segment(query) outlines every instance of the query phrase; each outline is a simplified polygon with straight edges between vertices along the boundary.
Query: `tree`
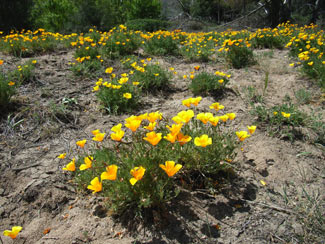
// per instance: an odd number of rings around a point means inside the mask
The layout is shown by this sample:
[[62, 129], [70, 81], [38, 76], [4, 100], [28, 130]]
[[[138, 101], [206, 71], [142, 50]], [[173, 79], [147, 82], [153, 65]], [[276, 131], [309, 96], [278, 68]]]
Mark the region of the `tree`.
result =
[[15, 29], [20, 30], [24, 28], [26, 29], [30, 28], [29, 15], [29, 11], [32, 4], [32, 0], [1, 0], [0, 3], [0, 30], [3, 31], [8, 31], [12, 29]]

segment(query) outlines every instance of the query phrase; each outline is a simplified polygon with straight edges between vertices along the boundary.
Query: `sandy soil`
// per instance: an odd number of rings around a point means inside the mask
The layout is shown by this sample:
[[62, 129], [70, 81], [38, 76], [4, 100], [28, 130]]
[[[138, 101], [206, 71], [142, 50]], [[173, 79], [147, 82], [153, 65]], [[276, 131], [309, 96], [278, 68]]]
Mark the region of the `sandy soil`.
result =
[[[74, 77], [67, 64], [72, 60], [72, 51], [62, 51], [37, 57], [36, 80], [19, 88], [18, 94], [14, 98], [15, 108], [10, 114], [3, 114], [0, 123], [0, 205], [0, 231], [15, 225], [23, 225], [23, 230], [14, 242], [9, 238], [1, 236], [3, 243], [49, 244], [60, 243], [90, 243], [94, 244], [107, 243], [240, 243], [324, 243], [324, 233], [317, 233], [312, 225], [317, 219], [317, 213], [325, 215], [325, 190], [324, 145], [315, 144], [312, 139], [315, 135], [309, 129], [301, 128], [305, 139], [290, 141], [283, 138], [271, 137], [262, 126], [246, 143], [233, 164], [235, 173], [228, 180], [220, 175], [220, 184], [217, 188], [218, 194], [212, 195], [203, 190], [190, 191], [183, 189], [180, 194], [168, 207], [164, 221], [155, 220], [150, 223], [133, 223], [131, 219], [115, 219], [103, 207], [103, 199], [92, 195], [80, 195], [69, 182], [70, 176], [62, 172], [63, 162], [56, 158], [61, 153], [70, 151], [76, 140], [89, 137], [91, 130], [98, 129], [108, 132], [112, 125], [123, 120], [127, 115], [117, 116], [103, 114], [99, 109], [99, 105], [91, 90], [96, 79]], [[264, 99], [265, 105], [269, 107], [281, 104], [287, 95], [296, 103], [295, 92], [303, 88], [311, 92], [312, 100], [309, 104], [299, 105], [299, 109], [310, 114], [316, 111], [323, 113], [325, 104], [321, 100], [321, 93], [319, 88], [295, 69], [289, 66], [290, 60], [286, 50], [257, 50], [255, 54], [259, 63], [249, 68], [238, 70], [232, 69], [222, 62], [205, 64], [197, 63], [188, 63], [176, 58], [154, 58], [166, 67], [174, 67], [179, 76], [173, 77], [173, 93], [144, 96], [144, 108], [139, 113], [159, 110], [168, 116], [182, 109], [181, 100], [192, 95], [188, 88], [189, 81], [182, 78], [182, 74], [189, 74], [195, 65], [201, 65], [201, 69], [212, 72], [218, 70], [232, 74], [228, 92], [218, 101], [225, 105], [227, 111], [235, 112], [237, 116], [234, 123], [235, 128], [242, 129], [249, 124], [253, 124], [256, 118], [249, 113], [250, 109], [247, 87], [252, 85], [260, 95], [264, 89], [265, 73], [269, 72], [269, 80]], [[75, 99], [78, 104], [69, 104], [67, 113], [62, 113], [57, 109], [64, 98]], [[0, 59], [5, 59], [9, 68], [23, 61], [0, 54]], [[212, 97], [204, 97], [198, 109], [202, 109], [215, 101]], [[22, 119], [16, 127], [12, 125]]]

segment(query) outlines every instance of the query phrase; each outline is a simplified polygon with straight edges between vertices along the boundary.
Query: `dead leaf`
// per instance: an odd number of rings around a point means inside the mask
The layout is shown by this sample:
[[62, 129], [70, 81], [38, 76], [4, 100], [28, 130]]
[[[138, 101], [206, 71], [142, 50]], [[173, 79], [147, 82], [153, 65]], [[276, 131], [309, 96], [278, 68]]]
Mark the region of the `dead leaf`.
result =
[[45, 229], [44, 229], [43, 233], [44, 235], [48, 234], [51, 230], [51, 228], [47, 228]]

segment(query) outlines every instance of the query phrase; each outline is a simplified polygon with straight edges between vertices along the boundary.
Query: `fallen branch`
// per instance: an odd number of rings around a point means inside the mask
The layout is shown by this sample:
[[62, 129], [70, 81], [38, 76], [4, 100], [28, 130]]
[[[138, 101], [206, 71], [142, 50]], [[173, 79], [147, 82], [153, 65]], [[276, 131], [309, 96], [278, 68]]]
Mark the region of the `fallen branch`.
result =
[[17, 171], [18, 172], [29, 168], [36, 167], [40, 165], [40, 163], [34, 163], [36, 164], [32, 164], [27, 166], [16, 168], [12, 168], [13, 171]]
[[61, 238], [55, 237], [44, 237], [42, 239], [54, 240], [58, 240]]
[[296, 213], [290, 210], [289, 210], [273, 205], [266, 204], [264, 203], [251, 201], [243, 199], [241, 199], [249, 203], [258, 205], [272, 209], [277, 211], [282, 212], [289, 214], [295, 214], [296, 216]]
[[247, 17], [253, 14], [262, 8], [266, 6], [265, 5], [269, 3], [269, 1], [267, 1], [259, 7], [255, 9], [247, 14], [241, 17], [231, 21], [224, 24], [220, 25], [220, 27], [228, 25], [233, 23], [234, 22], [238, 21]]

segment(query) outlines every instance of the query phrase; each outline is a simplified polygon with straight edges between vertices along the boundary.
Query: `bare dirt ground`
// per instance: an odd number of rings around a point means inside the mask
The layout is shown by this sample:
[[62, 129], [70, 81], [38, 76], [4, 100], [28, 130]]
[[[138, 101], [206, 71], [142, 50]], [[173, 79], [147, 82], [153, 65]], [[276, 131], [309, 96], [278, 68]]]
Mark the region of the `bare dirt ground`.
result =
[[[247, 141], [234, 162], [234, 174], [219, 177], [214, 196], [205, 190], [190, 191], [183, 189], [177, 198], [168, 205], [163, 221], [158, 217], [145, 223], [135, 223], [124, 215], [122, 219], [113, 218], [102, 206], [102, 199], [91, 194], [85, 196], [78, 194], [77, 189], [69, 183], [70, 176], [62, 171], [63, 162], [56, 158], [61, 153], [70, 151], [75, 145], [75, 141], [89, 137], [91, 130], [98, 129], [107, 132], [116, 122], [122, 122], [127, 115], [115, 116], [103, 114], [92, 90], [95, 79], [76, 77], [70, 72], [68, 63], [72, 61], [72, 51], [63, 51], [32, 58], [38, 60], [35, 81], [20, 87], [18, 93], [14, 98], [15, 109], [9, 113], [2, 115], [0, 123], [0, 202], [1, 232], [16, 224], [24, 227], [16, 240], [1, 236], [3, 243], [26, 243], [39, 244], [70, 243], [78, 244], [87, 243], [97, 244], [102, 243], [149, 243], [325, 243], [324, 222], [319, 221], [325, 214], [325, 183], [324, 146], [313, 143], [314, 133], [310, 130], [302, 127], [303, 139], [291, 141], [284, 138], [271, 137], [264, 128], [258, 128], [254, 135]], [[235, 112], [237, 116], [234, 123], [235, 128], [242, 129], [247, 125], [253, 124], [255, 119], [250, 113], [249, 98], [246, 87], [252, 86], [261, 94], [265, 84], [265, 73], [269, 72], [268, 85], [263, 99], [267, 107], [281, 104], [287, 95], [296, 103], [295, 93], [303, 88], [311, 92], [312, 98], [308, 104], [299, 105], [299, 109], [309, 114], [319, 112], [324, 114], [324, 102], [319, 88], [295, 69], [289, 66], [290, 60], [286, 50], [259, 50], [255, 52], [259, 64], [240, 70], [230, 69], [225, 63], [187, 63], [176, 58], [154, 58], [166, 67], [174, 67], [179, 74], [173, 78], [174, 92], [144, 97], [144, 108], [139, 113], [159, 110], [169, 116], [182, 109], [181, 100], [193, 96], [188, 88], [189, 81], [182, 78], [182, 74], [189, 74], [195, 65], [201, 65], [201, 69], [212, 72], [218, 70], [232, 74], [229, 92], [218, 101], [224, 105], [227, 112]], [[0, 59], [5, 59], [8, 66], [13, 66], [24, 61], [0, 54]], [[198, 108], [203, 110], [215, 100], [211, 97], [204, 97]], [[63, 106], [66, 100], [75, 99], [76, 103], [70, 102]], [[120, 66], [117, 61], [113, 67]]]

